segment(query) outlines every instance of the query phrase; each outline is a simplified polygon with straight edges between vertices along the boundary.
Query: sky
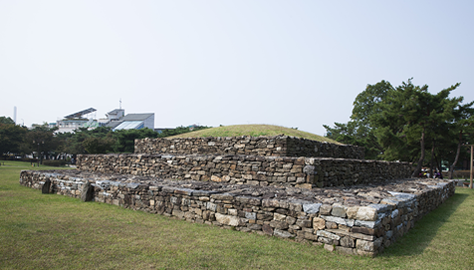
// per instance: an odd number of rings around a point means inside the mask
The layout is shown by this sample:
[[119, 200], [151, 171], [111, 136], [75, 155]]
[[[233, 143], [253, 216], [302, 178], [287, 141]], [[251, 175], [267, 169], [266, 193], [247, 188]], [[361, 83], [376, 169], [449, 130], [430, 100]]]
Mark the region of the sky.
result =
[[17, 109], [17, 123], [30, 126], [34, 123], [54, 122], [70, 114], [92, 107], [96, 109], [95, 118], [105, 118], [106, 113], [122, 106], [126, 113], [155, 113], [155, 128], [185, 126], [196, 124], [210, 126], [246, 124], [269, 124], [290, 127], [321, 135], [325, 134], [324, 124], [332, 126], [335, 122], [344, 123], [349, 121], [355, 97], [369, 85], [385, 80], [396, 86], [412, 77], [415, 85], [428, 85], [430, 92], [434, 94], [456, 83], [462, 83], [452, 96], [464, 96], [466, 103], [474, 99], [474, 1], [292, 1], [264, 0], [214, 1], [210, 0], [126, 1], [115, 0], [47, 1], [20, 1], [0, 0], [0, 116], [13, 117], [15, 105]]

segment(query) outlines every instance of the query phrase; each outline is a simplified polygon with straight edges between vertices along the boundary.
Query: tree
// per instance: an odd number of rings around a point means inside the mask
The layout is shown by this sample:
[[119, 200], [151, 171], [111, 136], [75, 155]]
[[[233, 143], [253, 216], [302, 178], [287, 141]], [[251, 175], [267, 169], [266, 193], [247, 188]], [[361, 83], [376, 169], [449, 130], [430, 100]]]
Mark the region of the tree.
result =
[[[460, 154], [462, 142], [467, 141], [466, 134], [474, 134], [473, 102], [462, 105], [463, 97], [450, 98], [450, 94], [461, 84], [456, 84], [435, 94], [428, 93], [428, 85], [420, 86], [413, 85], [411, 79], [401, 85], [395, 88], [388, 82], [382, 81], [374, 85], [369, 85], [356, 98], [350, 121], [346, 124], [336, 123], [334, 128], [324, 126], [327, 130], [327, 136], [341, 142], [358, 145], [366, 147], [366, 157], [381, 158], [387, 160], [398, 160], [409, 161], [418, 163], [413, 176], [417, 176], [423, 165], [428, 161], [432, 170], [436, 167], [441, 170], [441, 160], [454, 160], [452, 167], [456, 164]], [[431, 149], [431, 155], [427, 157], [424, 149]], [[457, 147], [457, 151], [452, 150]]]
[[0, 156], [7, 153], [12, 153], [16, 154], [21, 153], [21, 146], [24, 136], [28, 131], [26, 127], [22, 127], [14, 124], [14, 121], [10, 118], [0, 117]]
[[36, 126], [28, 132], [24, 138], [24, 147], [25, 151], [32, 152], [36, 152], [37, 156], [40, 160], [42, 162], [43, 157], [50, 158], [58, 148], [59, 142], [53, 133], [57, 130], [57, 127], [51, 128], [46, 124]]
[[335, 123], [334, 129], [326, 125], [323, 125], [326, 130], [326, 136], [342, 143], [356, 145], [364, 147], [366, 159], [378, 159], [382, 149], [375, 135], [371, 118], [375, 113], [380, 113], [380, 108], [376, 105], [383, 100], [389, 91], [393, 90], [392, 84], [383, 80], [375, 85], [367, 85], [366, 89], [358, 95], [353, 103], [354, 106], [352, 112], [351, 119], [347, 124]]
[[82, 145], [87, 153], [90, 154], [103, 154], [108, 153], [113, 151], [113, 145], [115, 144], [116, 140], [113, 138], [111, 133], [110, 133], [105, 137], [89, 137], [85, 139], [82, 143]]
[[458, 105], [454, 112], [454, 117], [455, 121], [450, 125], [450, 129], [453, 133], [453, 137], [457, 138], [457, 145], [455, 157], [453, 162], [449, 168], [449, 179], [453, 179], [453, 174], [454, 168], [458, 162], [463, 142], [467, 140], [466, 135], [474, 133], [474, 110], [471, 105], [474, 105], [474, 101], [464, 105]]
[[15, 124], [15, 122], [9, 117], [1, 116], [0, 119], [0, 124]]
[[[448, 98], [450, 93], [459, 86], [459, 83], [441, 91], [435, 95], [429, 94], [427, 85], [421, 86], [414, 86], [409, 78], [408, 82], [403, 82], [402, 85], [393, 90], [388, 92], [384, 100], [377, 104], [379, 112], [372, 116], [374, 125], [377, 129], [376, 135], [385, 150], [383, 157], [389, 160], [398, 159], [407, 159], [407, 153], [413, 156], [417, 151], [413, 151], [419, 149], [419, 158], [417, 162], [417, 166], [412, 175], [413, 176], [418, 176], [425, 160], [425, 146], [428, 137], [433, 135], [435, 130], [445, 123], [452, 121], [454, 109], [462, 98]], [[419, 144], [419, 148], [414, 146], [414, 143], [418, 140]]]
[[118, 130], [114, 132], [117, 139], [117, 143], [114, 147], [114, 152], [120, 152], [133, 153], [134, 151], [135, 139], [150, 138], [156, 138], [160, 135], [151, 129], [147, 128], [142, 129]]

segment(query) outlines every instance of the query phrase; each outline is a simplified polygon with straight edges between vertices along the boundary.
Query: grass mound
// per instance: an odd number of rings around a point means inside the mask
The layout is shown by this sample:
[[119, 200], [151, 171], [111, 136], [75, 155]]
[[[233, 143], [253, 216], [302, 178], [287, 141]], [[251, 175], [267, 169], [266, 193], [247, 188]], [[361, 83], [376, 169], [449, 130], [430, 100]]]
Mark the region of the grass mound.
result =
[[170, 137], [171, 138], [179, 138], [202, 137], [222, 137], [247, 136], [251, 136], [255, 137], [262, 136], [274, 136], [283, 134], [288, 136], [292, 136], [302, 138], [318, 141], [326, 141], [330, 143], [342, 144], [338, 142], [328, 138], [307, 132], [302, 131], [295, 129], [272, 125], [261, 125], [253, 124], [251, 125], [241, 125], [223, 126], [186, 133]]

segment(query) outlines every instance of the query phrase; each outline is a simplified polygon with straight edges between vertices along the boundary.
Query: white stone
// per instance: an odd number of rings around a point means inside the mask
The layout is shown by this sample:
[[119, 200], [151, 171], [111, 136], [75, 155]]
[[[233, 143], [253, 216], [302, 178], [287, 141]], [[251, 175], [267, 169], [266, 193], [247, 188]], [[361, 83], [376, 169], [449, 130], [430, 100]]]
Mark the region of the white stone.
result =
[[318, 236], [320, 236], [335, 240], [339, 240], [341, 237], [337, 235], [324, 230], [318, 230], [317, 233]]
[[378, 219], [377, 211], [375, 208], [369, 207], [359, 207], [358, 211], [357, 212], [356, 219], [359, 220], [370, 221], [374, 221]]
[[215, 213], [215, 217], [218, 222], [225, 225], [234, 226], [239, 226], [240, 222], [240, 220], [239, 218], [235, 216], [225, 215], [219, 213]]

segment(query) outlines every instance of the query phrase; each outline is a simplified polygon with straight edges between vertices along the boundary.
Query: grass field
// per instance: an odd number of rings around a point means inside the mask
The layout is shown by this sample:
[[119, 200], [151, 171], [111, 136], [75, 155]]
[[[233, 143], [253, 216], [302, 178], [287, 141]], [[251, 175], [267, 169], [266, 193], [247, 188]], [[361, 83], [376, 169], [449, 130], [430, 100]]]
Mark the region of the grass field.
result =
[[[19, 186], [19, 170], [31, 168], [29, 163], [6, 161], [4, 166], [0, 166], [0, 269], [474, 269], [474, 191], [469, 189], [457, 189], [456, 194], [440, 207], [423, 218], [411, 231], [376, 258], [351, 256], [328, 252], [320, 247], [269, 237], [218, 228], [125, 209], [111, 205], [93, 202], [83, 203], [78, 199], [57, 195], [42, 195], [41, 191]], [[52, 169], [44, 166], [39, 169]]]
[[272, 125], [258, 125], [255, 124], [251, 125], [241, 125], [223, 126], [214, 128], [206, 129], [188, 133], [186, 133], [170, 137], [171, 138], [201, 137], [229, 137], [246, 135], [258, 137], [259, 136], [274, 136], [283, 134], [285, 135], [308, 139], [319, 141], [326, 141], [332, 143], [340, 144], [340, 143], [331, 139], [321, 136], [307, 132], [302, 131], [295, 129]]

